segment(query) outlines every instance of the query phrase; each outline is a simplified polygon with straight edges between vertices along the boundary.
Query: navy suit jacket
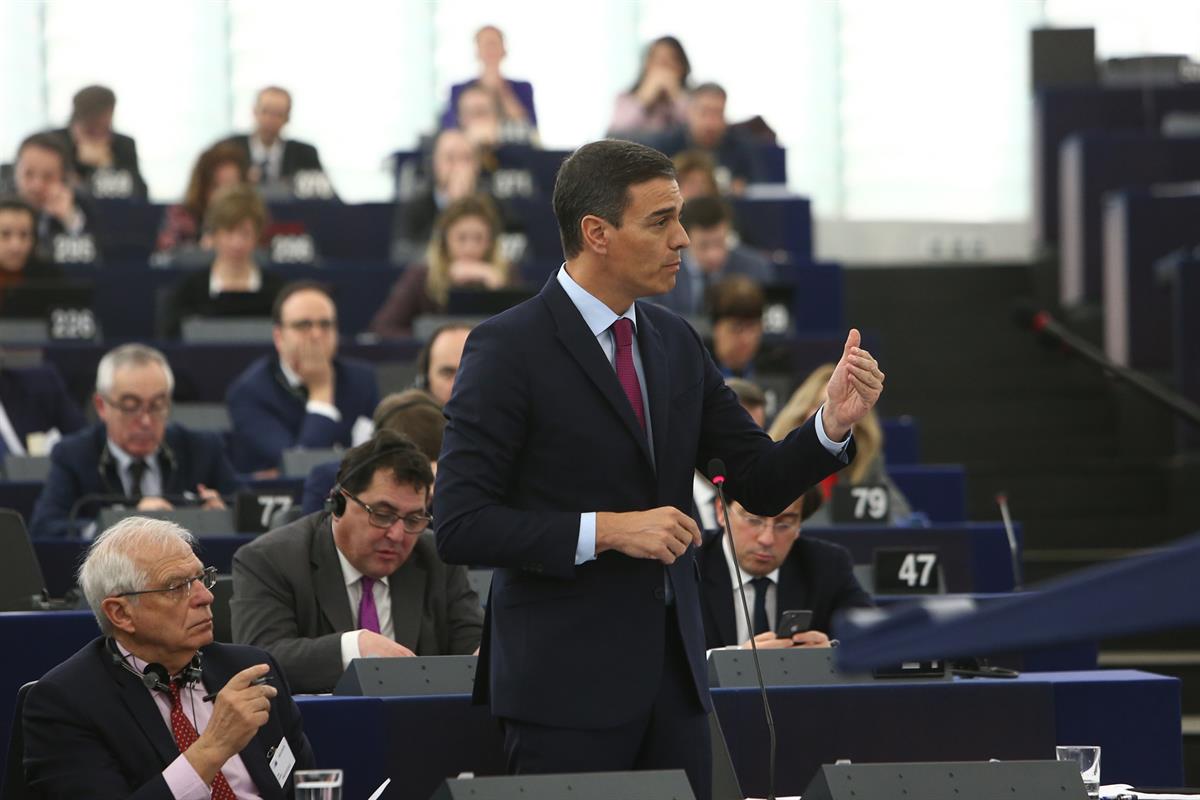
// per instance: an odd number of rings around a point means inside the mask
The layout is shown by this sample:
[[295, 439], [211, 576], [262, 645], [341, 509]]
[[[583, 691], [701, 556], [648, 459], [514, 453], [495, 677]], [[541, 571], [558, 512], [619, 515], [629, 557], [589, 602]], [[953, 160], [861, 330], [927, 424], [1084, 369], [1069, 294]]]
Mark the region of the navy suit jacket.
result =
[[[649, 299], [682, 315], [698, 315], [707, 313], [705, 293], [700, 293], [699, 302], [695, 300], [694, 282], [705, 279], [701, 276], [692, 274], [689, 263], [690, 257], [685, 252], [683, 268], [678, 272], [675, 287], [670, 291]], [[738, 245], [730, 250], [725, 264], [721, 272], [707, 280], [706, 284], [710, 287], [730, 276], [743, 275], [761, 284], [771, 283], [775, 277], [774, 267], [763, 257], [751, 249], [743, 245]]]
[[[24, 766], [28, 784], [37, 796], [49, 798], [130, 798], [171, 800], [172, 796], [161, 773], [180, 753], [155, 701], [137, 677], [115, 664], [104, 637], [97, 638], [52, 670], [30, 689], [24, 704]], [[219, 691], [235, 673], [256, 664], [269, 663], [278, 693], [271, 701], [270, 717], [239, 754], [264, 800], [292, 798], [292, 777], [281, 788], [270, 768], [267, 753], [286, 737], [296, 760], [295, 769], [312, 769], [316, 763], [302, 726], [302, 721], [282, 671], [268, 653], [253, 647], [215, 643], [202, 648], [202, 681], [209, 692]]]
[[[597, 340], [554, 275], [539, 295], [481, 324], [470, 334], [450, 401], [434, 499], [439, 551], [446, 562], [495, 567], [475, 688], [476, 702], [489, 700], [494, 715], [558, 727], [601, 728], [627, 723], [650, 708], [663, 670], [667, 614], [663, 564], [610, 551], [578, 567], [574, 564], [581, 512], [627, 512], [670, 506], [691, 509], [693, 470], [717, 456], [726, 461], [729, 493], [757, 514], [776, 515], [808, 487], [845, 465], [821, 446], [811, 421], [777, 445], [754, 423], [725, 384], [695, 331], [678, 316], [653, 304], [637, 302], [637, 334], [645, 375], [653, 442], [648, 442]], [[673, 589], [677, 617], [699, 703], [710, 709], [699, 595], [700, 572], [692, 547], [666, 570]]]
[[329, 462], [315, 466], [311, 469], [303, 485], [302, 500], [302, 512], [306, 515], [323, 510], [325, 501], [336, 482], [337, 473], [340, 466], [340, 462]]
[[296, 447], [321, 448], [351, 445], [352, 428], [359, 417], [372, 418], [379, 396], [375, 373], [370, 365], [356, 360], [336, 358], [334, 362], [335, 376], [334, 403], [342, 416], [338, 423], [325, 415], [306, 412], [306, 396], [302, 389], [291, 389], [280, 370], [278, 356], [272, 355], [257, 359], [229, 387], [226, 399], [233, 426], [233, 462], [240, 472], [250, 472], [279, 466], [283, 450]]
[[0, 369], [0, 403], [23, 446], [29, 433], [46, 431], [55, 428], [64, 436], [80, 429], [86, 424], [80, 409], [68, 394], [61, 376], [53, 366], [42, 365], [30, 367]]
[[[317, 148], [313, 145], [297, 140], [285, 139], [283, 156], [280, 167], [280, 178], [287, 179], [293, 177], [298, 171], [323, 171]], [[230, 137], [224, 141], [242, 148], [245, 152], [248, 162], [253, 163], [250, 155], [249, 134], [238, 134]]]
[[[810, 629], [830, 634], [832, 614], [840, 609], [872, 606], [874, 602], [855, 577], [850, 553], [843, 546], [801, 535], [796, 541], [780, 568], [776, 597], [776, 617], [772, 627], [777, 630], [780, 617], [785, 610], [811, 610], [813, 614]], [[701, 588], [705, 634], [708, 648], [739, 645], [735, 616], [743, 612], [735, 594], [723, 546], [725, 532], [707, 539], [700, 552]]]
[[[51, 452], [50, 472], [35, 505], [30, 523], [30, 535], [35, 538], [68, 537], [77, 535], [77, 526], [70, 519], [71, 508], [87, 495], [125, 495], [117, 468], [117, 464], [107, 447], [107, 433], [104, 423], [98, 423], [61, 440]], [[224, 495], [236, 491], [238, 484], [231, 464], [225, 454], [220, 436], [209, 432], [192, 431], [172, 422], [167, 427], [157, 458], [163, 474], [163, 494], [169, 497], [195, 491], [200, 482]], [[81, 504], [77, 516], [86, 520], [94, 517], [100, 507], [113, 504], [114, 500], [97, 500]]]

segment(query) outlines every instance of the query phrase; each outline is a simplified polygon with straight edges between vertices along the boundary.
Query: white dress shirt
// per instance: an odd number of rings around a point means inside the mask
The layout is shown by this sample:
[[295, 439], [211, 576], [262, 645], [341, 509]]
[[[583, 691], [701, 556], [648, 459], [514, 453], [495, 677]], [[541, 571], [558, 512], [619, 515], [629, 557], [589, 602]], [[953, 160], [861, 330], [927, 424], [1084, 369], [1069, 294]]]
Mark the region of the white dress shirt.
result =
[[[735, 559], [729, 536], [725, 534], [722, 538], [722, 546], [731, 580], [736, 626], [736, 641], [738, 646], [750, 639], [749, 627], [741, 604], [740, 587], [745, 585], [747, 605], [752, 615], [757, 599], [757, 592], [755, 586], [749, 582], [757, 577], [743, 570]], [[766, 589], [766, 610], [769, 627], [773, 632], [777, 615], [777, 606], [778, 586], [780, 570], [777, 568], [765, 576], [772, 582]]]
[[[375, 580], [372, 590], [380, 626], [380, 634], [394, 641], [394, 625], [392, 615], [389, 577]], [[357, 617], [362, 595], [362, 573], [357, 570], [335, 546], [342, 572], [352, 615], [357, 626], [362, 624]], [[358, 642], [358, 637], [363, 628], [359, 627], [354, 630], [343, 633], [340, 641], [343, 669], [348, 666], [351, 660], [362, 657]]]
[[[142, 459], [147, 467], [143, 475], [140, 495], [148, 497], [158, 497], [162, 496], [163, 487], [162, 472], [158, 462], [158, 450]], [[107, 443], [109, 452], [117, 463], [117, 470], [126, 496], [133, 496], [132, 477], [129, 469], [135, 459], [108, 438]]]

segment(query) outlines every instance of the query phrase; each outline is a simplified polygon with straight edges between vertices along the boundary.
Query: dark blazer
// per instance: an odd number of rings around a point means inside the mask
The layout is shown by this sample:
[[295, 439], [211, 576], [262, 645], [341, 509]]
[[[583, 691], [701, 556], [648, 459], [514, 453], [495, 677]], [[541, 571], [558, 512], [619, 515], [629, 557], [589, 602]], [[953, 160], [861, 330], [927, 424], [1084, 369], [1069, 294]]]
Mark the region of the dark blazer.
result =
[[30, 433], [48, 431], [54, 428], [64, 435], [75, 432], [86, 424], [79, 407], [69, 396], [60, 374], [51, 364], [28, 367], [0, 369], [0, 404], [23, 445]]
[[[651, 303], [637, 302], [637, 335], [646, 378], [653, 443], [647, 441], [603, 351], [554, 274], [538, 296], [482, 323], [470, 335], [450, 401], [434, 499], [438, 549], [447, 562], [495, 567], [475, 688], [478, 703], [489, 698], [494, 715], [556, 727], [599, 728], [626, 723], [650, 707], [663, 668], [666, 616], [663, 564], [610, 551], [578, 567], [574, 563], [581, 512], [645, 510], [662, 506], [691, 509], [693, 470], [720, 456], [727, 466], [727, 492], [757, 514], [777, 514], [811, 485], [845, 465], [820, 445], [811, 421], [777, 445], [757, 426], [724, 383], [696, 333], [680, 317]], [[710, 709], [696, 555], [691, 549], [665, 569], [673, 589], [677, 617], [699, 702]]]
[[[873, 606], [873, 601], [854, 576], [851, 554], [842, 546], [801, 535], [781, 565], [776, 597], [777, 613], [772, 627], [777, 630], [780, 617], [785, 610], [806, 609], [813, 611], [811, 629], [831, 634], [831, 618], [836, 610]], [[708, 648], [739, 645], [735, 615], [741, 613], [740, 604], [736, 602], [728, 564], [722, 544], [725, 536], [724, 532], [707, 539], [699, 554], [704, 629]]]
[[334, 358], [335, 377], [334, 402], [342, 417], [338, 423], [325, 415], [306, 412], [307, 393], [302, 387], [292, 390], [280, 369], [278, 355], [269, 355], [256, 360], [229, 386], [226, 399], [233, 426], [233, 462], [240, 472], [250, 472], [279, 466], [283, 450], [295, 447], [320, 448], [351, 445], [352, 429], [358, 417], [371, 418], [380, 397], [374, 371], [370, 364], [350, 359]]
[[[29, 690], [23, 712], [25, 754], [24, 763], [27, 781], [36, 796], [48, 798], [136, 798], [169, 800], [173, 797], [160, 773], [181, 754], [156, 704], [140, 680], [114, 663], [104, 637], [99, 637], [49, 672]], [[301, 716], [282, 672], [268, 654], [255, 648], [215, 643], [202, 648], [202, 681], [208, 692], [219, 691], [235, 673], [256, 664], [270, 663], [278, 694], [272, 699], [269, 719], [239, 753], [263, 800], [292, 798], [292, 777], [281, 788], [270, 768], [267, 753], [286, 737], [296, 760], [295, 769], [313, 769], [315, 757], [302, 728]]]
[[706, 313], [706, 302], [704, 292], [700, 293], [699, 302], [695, 301], [694, 281], [703, 280], [707, 288], [733, 275], [743, 275], [761, 284], [771, 283], [775, 277], [775, 270], [770, 262], [753, 250], [742, 244], [730, 249], [725, 265], [721, 272], [708, 278], [694, 275], [689, 267], [690, 256], [684, 255], [684, 266], [677, 274], [676, 284], [671, 291], [649, 298], [653, 301], [683, 315], [697, 315]]
[[[69, 519], [73, 506], [89, 495], [108, 495], [114, 497], [81, 503], [77, 516], [85, 520], [94, 517], [100, 507], [115, 504], [115, 496], [125, 494], [115, 460], [108, 449], [106, 428], [103, 423], [97, 423], [63, 439], [52, 449], [50, 472], [35, 505], [30, 523], [30, 535], [35, 538], [77, 536], [77, 526]], [[189, 430], [172, 422], [167, 427], [157, 458], [163, 474], [163, 494], [169, 497], [195, 491], [200, 482], [224, 495], [237, 491], [238, 483], [219, 436], [213, 433]]]
[[[148, 196], [148, 189], [140, 170], [135, 139], [130, 136], [113, 132], [110, 145], [113, 158], [112, 169], [128, 171], [133, 179], [133, 190], [130, 197], [134, 199], [146, 200]], [[68, 127], [51, 131], [61, 140], [68, 153], [71, 169], [82, 179], [85, 184], [89, 184], [97, 168], [79, 162], [77, 158], [77, 147]]]
[[[283, 155], [280, 170], [280, 177], [284, 179], [291, 179], [297, 172], [306, 171], [324, 171], [317, 148], [310, 144], [298, 140], [285, 139]], [[248, 162], [253, 164], [250, 154], [249, 134], [238, 134], [228, 138], [224, 142], [236, 145], [244, 150]]]
[[[332, 532], [330, 515], [321, 511], [267, 533], [236, 551], [233, 563], [234, 596], [231, 605], [233, 639], [265, 648], [280, 662], [297, 692], [329, 692], [342, 674], [340, 634], [356, 629]], [[395, 640], [421, 656], [471, 654], [479, 644], [483, 616], [479, 598], [470, 587], [465, 568], [445, 565], [437, 556], [431, 535], [422, 535], [407, 560], [389, 578]]]
[[175, 339], [181, 337], [183, 320], [192, 317], [270, 317], [275, 297], [287, 281], [277, 273], [266, 269], [260, 270], [261, 286], [257, 292], [222, 292], [214, 297], [208, 292], [212, 268], [192, 271], [180, 278], [171, 288], [165, 298], [156, 322], [159, 338]]
[[[536, 128], [537, 124], [537, 118], [534, 103], [533, 88], [530, 82], [524, 81], [505, 79], [509, 87], [528, 114], [530, 124]], [[449, 101], [441, 120], [441, 128], [449, 128], [458, 127], [457, 104], [461, 93], [466, 89], [479, 83], [477, 78], [452, 85]]]

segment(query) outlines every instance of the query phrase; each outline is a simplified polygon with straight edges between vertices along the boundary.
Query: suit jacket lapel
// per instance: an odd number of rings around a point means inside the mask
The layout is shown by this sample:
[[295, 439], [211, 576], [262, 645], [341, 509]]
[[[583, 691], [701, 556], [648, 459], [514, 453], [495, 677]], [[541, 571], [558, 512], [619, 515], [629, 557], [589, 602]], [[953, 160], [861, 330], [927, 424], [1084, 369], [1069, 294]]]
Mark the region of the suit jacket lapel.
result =
[[424, 614], [424, 600], [427, 578], [427, 573], [424, 566], [416, 562], [415, 557], [411, 557], [389, 578], [389, 585], [391, 601], [391, 613], [395, 640], [419, 655], [418, 648], [420, 644], [431, 644], [420, 642], [421, 625]]
[[[668, 456], [665, 445], [669, 424], [669, 407], [670, 391], [666, 352], [661, 336], [639, 302], [638, 324], [638, 340], [645, 377], [654, 448], [655, 464], [659, 465]], [[659, 475], [665, 474], [668, 470], [658, 469]]]
[[163, 718], [160, 710], [150, 693], [138, 679], [117, 665], [110, 663], [106, 665], [112, 677], [119, 686], [121, 699], [159, 757], [163, 769], [178, 757], [180, 752]]
[[706, 546], [709, 548], [705, 563], [703, 579], [707, 587], [702, 594], [708, 604], [722, 642], [731, 645], [741, 644], [737, 640], [736, 613], [736, 599], [724, 549], [722, 545], [723, 533]]
[[313, 578], [318, 604], [333, 632], [354, 630], [355, 625], [344, 578], [331, 531], [332, 517], [326, 513], [316, 524], [311, 552], [311, 561], [314, 571]]
[[[653, 464], [649, 442], [635, 416], [633, 410], [618, 381], [612, 364], [608, 362], [602, 349], [581, 315], [559, 283], [555, 273], [548, 281], [541, 294], [555, 320], [559, 339], [617, 413], [627, 429], [640, 445], [649, 463]], [[642, 338], [639, 333], [639, 347]]]
[[[264, 732], [269, 730], [274, 731], [276, 727], [269, 724], [260, 728], [246, 745], [238, 754], [246, 770], [258, 790], [258, 794], [263, 798], [277, 797], [281, 794], [278, 783], [270, 767], [267, 751], [280, 743], [276, 741], [268, 742], [263, 739]], [[204, 685], [209, 692], [219, 691], [232, 677], [231, 671], [211, 664], [208, 660], [202, 660], [202, 677]]]

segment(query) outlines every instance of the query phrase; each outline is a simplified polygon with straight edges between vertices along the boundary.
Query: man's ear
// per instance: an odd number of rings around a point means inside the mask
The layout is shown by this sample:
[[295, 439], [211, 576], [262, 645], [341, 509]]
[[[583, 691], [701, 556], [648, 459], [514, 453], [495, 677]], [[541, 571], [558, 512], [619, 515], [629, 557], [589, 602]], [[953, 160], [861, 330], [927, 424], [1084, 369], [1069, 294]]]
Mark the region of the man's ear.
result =
[[593, 215], [585, 215], [580, 223], [584, 247], [589, 250], [599, 255], [608, 255], [608, 239], [607, 235], [609, 224], [600, 217]]
[[129, 634], [135, 633], [135, 626], [129, 608], [129, 600], [122, 598], [110, 597], [103, 600], [101, 604], [101, 609], [114, 629]]

